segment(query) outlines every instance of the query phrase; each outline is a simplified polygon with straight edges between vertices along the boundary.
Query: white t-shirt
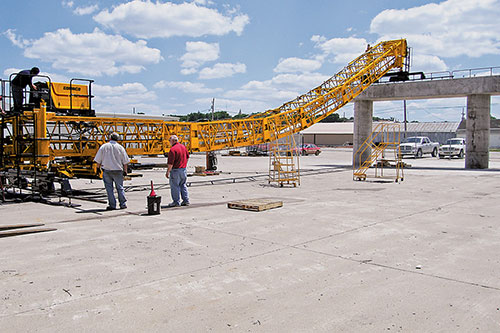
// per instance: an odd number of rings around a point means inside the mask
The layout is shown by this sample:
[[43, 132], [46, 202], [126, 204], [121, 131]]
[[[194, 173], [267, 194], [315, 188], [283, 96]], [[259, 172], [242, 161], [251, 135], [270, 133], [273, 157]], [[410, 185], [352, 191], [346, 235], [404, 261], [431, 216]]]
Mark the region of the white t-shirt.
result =
[[99, 149], [94, 159], [94, 161], [100, 164], [104, 170], [108, 170], [113, 171], [123, 170], [123, 165], [127, 164], [131, 161], [128, 156], [124, 147], [119, 144], [115, 141], [111, 140], [111, 141], [102, 145]]

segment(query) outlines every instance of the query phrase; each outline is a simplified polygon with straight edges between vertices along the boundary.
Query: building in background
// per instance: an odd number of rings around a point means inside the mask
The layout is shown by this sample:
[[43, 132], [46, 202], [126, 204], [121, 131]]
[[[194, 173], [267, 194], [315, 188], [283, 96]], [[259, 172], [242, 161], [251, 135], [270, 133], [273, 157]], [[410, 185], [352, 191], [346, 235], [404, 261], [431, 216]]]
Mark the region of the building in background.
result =
[[133, 113], [129, 114], [123, 113], [96, 113], [97, 118], [98, 117], [114, 118], [143, 119], [151, 120], [172, 121], [179, 121], [179, 117], [167, 115], [152, 115], [141, 113]]
[[[490, 133], [489, 144], [490, 148], [500, 148], [500, 119], [491, 119], [490, 122]], [[457, 137], [466, 138], [466, 121], [465, 119], [461, 121], [459, 126], [457, 130]]]
[[[318, 123], [301, 132], [303, 143], [313, 143], [320, 146], [352, 146], [353, 142], [354, 122], [340, 122], [338, 123]], [[407, 132], [404, 131], [404, 124], [400, 123], [401, 129], [401, 140], [407, 137], [416, 136], [425, 136], [429, 137], [431, 141], [443, 144], [449, 139], [457, 136], [457, 130], [459, 126], [460, 122], [422, 122], [420, 123], [407, 123]], [[378, 122], [373, 122], [374, 129]]]

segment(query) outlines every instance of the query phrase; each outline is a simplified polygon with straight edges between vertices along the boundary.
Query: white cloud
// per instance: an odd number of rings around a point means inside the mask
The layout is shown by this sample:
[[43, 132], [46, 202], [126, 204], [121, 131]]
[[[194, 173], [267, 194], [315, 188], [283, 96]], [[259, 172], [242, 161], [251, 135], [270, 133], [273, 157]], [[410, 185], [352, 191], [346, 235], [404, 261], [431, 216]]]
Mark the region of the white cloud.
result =
[[[126, 83], [122, 85], [118, 86], [101, 85], [97, 84], [94, 85], [94, 89], [96, 93], [100, 96], [104, 97], [122, 95], [128, 95], [139, 96], [148, 93], [152, 94], [152, 92], [148, 92], [148, 89], [141, 83]], [[152, 96], [148, 96], [149, 99]]]
[[[410, 100], [406, 102], [407, 116], [407, 121], [414, 121], [416, 120], [421, 121], [433, 122], [438, 121], [445, 121], [460, 122], [462, 111], [466, 111], [466, 98], [448, 98], [446, 99]], [[403, 101], [382, 101], [374, 103], [374, 116], [384, 118], [388, 118], [392, 117], [402, 122], [404, 118], [404, 112]], [[353, 106], [353, 103], [348, 104]]]
[[175, 4], [171, 2], [164, 3], [147, 1], [134, 0], [114, 7], [111, 11], [105, 10], [94, 16], [94, 20], [106, 27], [141, 38], [156, 38], [154, 37], [166, 38], [174, 36], [181, 36], [198, 37], [208, 35], [215, 35], [219, 36], [234, 32], [240, 36], [245, 26], [249, 23], [249, 18], [246, 14], [241, 14], [233, 16], [225, 16], [214, 9], [199, 6], [196, 2]]
[[420, 54], [419, 52], [415, 52], [411, 59], [411, 65], [414, 70], [422, 71], [427, 72], [437, 72], [444, 71], [448, 70], [448, 67], [444, 61], [437, 56], [424, 54]]
[[214, 3], [213, 1], [207, 0], [193, 0], [192, 2], [197, 4], [205, 6], [208, 5], [213, 5]]
[[92, 86], [94, 95], [96, 96], [93, 100], [93, 107], [97, 112], [104, 113], [132, 113], [133, 107], [138, 112], [154, 113], [159, 114], [161, 110], [154, 101], [157, 100], [157, 96], [153, 91], [149, 91], [142, 83], [128, 83], [118, 86], [100, 85], [96, 84]]
[[54, 32], [47, 32], [40, 39], [31, 41], [22, 41], [25, 57], [35, 59], [41, 59], [52, 63], [53, 68], [65, 70], [71, 73], [91, 76], [114, 75], [120, 73], [137, 73], [144, 69], [144, 65], [158, 63], [162, 58], [159, 50], [147, 47], [147, 43], [141, 40], [132, 42], [118, 35], [108, 35], [97, 29], [90, 33], [74, 34], [68, 29], [60, 29]]
[[172, 88], [178, 89], [184, 92], [188, 93], [203, 94], [208, 94], [219, 93], [223, 90], [220, 88], [210, 88], [206, 87], [203, 83], [194, 83], [186, 81], [164, 81], [162, 80], [154, 84], [154, 88], [159, 89], [167, 87]]
[[[215, 98], [215, 110], [223, 110], [234, 116], [240, 111], [245, 114], [249, 114], [258, 112], [262, 112], [269, 109], [269, 104], [264, 101], [260, 101], [245, 99], [237, 99]], [[205, 98], [199, 98], [194, 101], [200, 109], [206, 109], [210, 105], [212, 101], [212, 97]]]
[[194, 67], [192, 68], [185, 68], [180, 70], [181, 74], [185, 75], [189, 75], [194, 74], [198, 71], [198, 69]]
[[[440, 99], [418, 100], [407, 102], [407, 115], [408, 121], [416, 120], [423, 121], [444, 121], [446, 120], [460, 122], [462, 111], [466, 111], [466, 98], [449, 98], [447, 99]], [[403, 119], [403, 112], [401, 111], [398, 118]]]
[[321, 61], [310, 59], [304, 59], [293, 57], [290, 58], [282, 59], [281, 58], [278, 64], [274, 69], [274, 72], [281, 73], [309, 72], [312, 72], [320, 68], [322, 65]]
[[82, 7], [78, 7], [72, 12], [79, 16], [88, 15], [93, 13], [99, 9], [99, 6], [97, 5], [89, 5], [91, 6]]
[[72, 1], [63, 0], [62, 3], [63, 6], [68, 8], [72, 8], [74, 6], [74, 2]]
[[251, 81], [244, 85], [238, 89], [227, 91], [223, 96], [228, 99], [241, 99], [259, 101], [266, 105], [269, 109], [278, 107], [284, 103], [292, 100], [318, 86], [330, 77], [316, 73], [307, 73], [305, 74], [280, 74], [274, 77], [270, 80], [262, 81]]
[[[232, 114], [236, 114], [241, 109], [243, 113], [249, 114], [256, 112], [261, 112], [279, 107], [283, 104], [292, 100], [318, 86], [330, 77], [317, 73], [304, 73], [302, 74], [279, 74], [269, 80], [261, 81], [251, 81], [239, 88], [227, 91], [222, 96], [222, 98], [216, 99], [216, 108], [226, 110]], [[206, 99], [200, 99], [206, 106], [207, 104]]]
[[202, 69], [199, 74], [199, 79], [211, 79], [231, 77], [235, 74], [240, 73], [246, 73], [246, 65], [241, 63], [231, 64], [233, 63], [219, 63], [210, 68], [208, 67]]
[[196, 72], [196, 69], [206, 62], [218, 60], [219, 56], [219, 43], [209, 43], [198, 41], [196, 42], [186, 42], [186, 53], [179, 59], [183, 61], [182, 62], [181, 66], [185, 69], [183, 74], [192, 74]]
[[[461, 56], [476, 57], [487, 55], [500, 54], [500, 0], [449, 0], [438, 3], [432, 3], [407, 9], [388, 9], [381, 12], [373, 18], [370, 27], [370, 32], [378, 36], [377, 41], [406, 38], [413, 50], [412, 59], [412, 70], [427, 71], [441, 71], [448, 70], [448, 67], [443, 59]], [[346, 64], [361, 54], [366, 49], [367, 40], [355, 37], [326, 39], [326, 37], [314, 35], [311, 39], [315, 46], [323, 52], [315, 57], [321, 61], [327, 59], [335, 63]]]
[[352, 37], [344, 38], [333, 38], [328, 40], [323, 36], [319, 36], [315, 35], [310, 39], [315, 43], [315, 47], [321, 50], [323, 53], [317, 56], [318, 62], [327, 59], [334, 63], [347, 64], [365, 51], [368, 43], [365, 38], [356, 38]]
[[411, 46], [422, 54], [439, 55], [444, 58], [461, 56], [478, 57], [485, 55], [500, 54], [500, 0], [447, 0], [438, 4], [434, 3], [402, 10], [385, 10], [380, 13], [372, 20], [370, 28], [371, 32], [380, 35], [382, 39], [407, 38]]
[[24, 48], [30, 44], [31, 42], [22, 38], [21, 37], [16, 35], [15, 30], [11, 29], [9, 29], [2, 34], [11, 41], [13, 45], [14, 45], [20, 48]]

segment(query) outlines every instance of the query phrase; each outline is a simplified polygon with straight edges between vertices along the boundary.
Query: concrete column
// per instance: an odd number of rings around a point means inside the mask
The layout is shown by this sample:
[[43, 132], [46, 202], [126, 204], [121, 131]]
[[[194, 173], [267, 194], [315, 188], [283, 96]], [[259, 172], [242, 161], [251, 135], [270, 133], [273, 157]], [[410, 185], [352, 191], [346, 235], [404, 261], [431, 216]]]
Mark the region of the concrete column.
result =
[[485, 95], [476, 94], [467, 96], [467, 110], [466, 133], [466, 154], [465, 169], [487, 169], [489, 165], [489, 154], [490, 108], [490, 95]]
[[356, 158], [356, 153], [366, 139], [370, 136], [372, 131], [373, 115], [373, 101], [365, 100], [356, 100], [354, 104], [354, 122], [353, 145], [353, 166], [357, 167], [364, 162], [368, 158], [371, 153], [371, 148], [369, 148], [360, 156]]

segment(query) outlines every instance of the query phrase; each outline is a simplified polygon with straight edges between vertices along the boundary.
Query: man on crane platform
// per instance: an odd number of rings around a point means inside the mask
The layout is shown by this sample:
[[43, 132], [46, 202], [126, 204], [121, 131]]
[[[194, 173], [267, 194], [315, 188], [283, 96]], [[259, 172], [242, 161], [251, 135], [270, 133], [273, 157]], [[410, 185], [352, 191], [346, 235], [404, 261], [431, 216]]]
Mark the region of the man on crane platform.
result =
[[5, 111], [4, 113], [2, 106], [3, 102], [3, 98], [0, 94], [0, 113], [3, 115], [1, 116], [5, 115]]
[[32, 90], [37, 90], [37, 87], [33, 85], [32, 80], [33, 76], [38, 75], [40, 71], [38, 67], [34, 67], [30, 70], [24, 70], [18, 73], [11, 82], [11, 89], [14, 102], [14, 109], [13, 111], [18, 113], [21, 112], [21, 108], [23, 104], [23, 91], [25, 87], [29, 85]]

